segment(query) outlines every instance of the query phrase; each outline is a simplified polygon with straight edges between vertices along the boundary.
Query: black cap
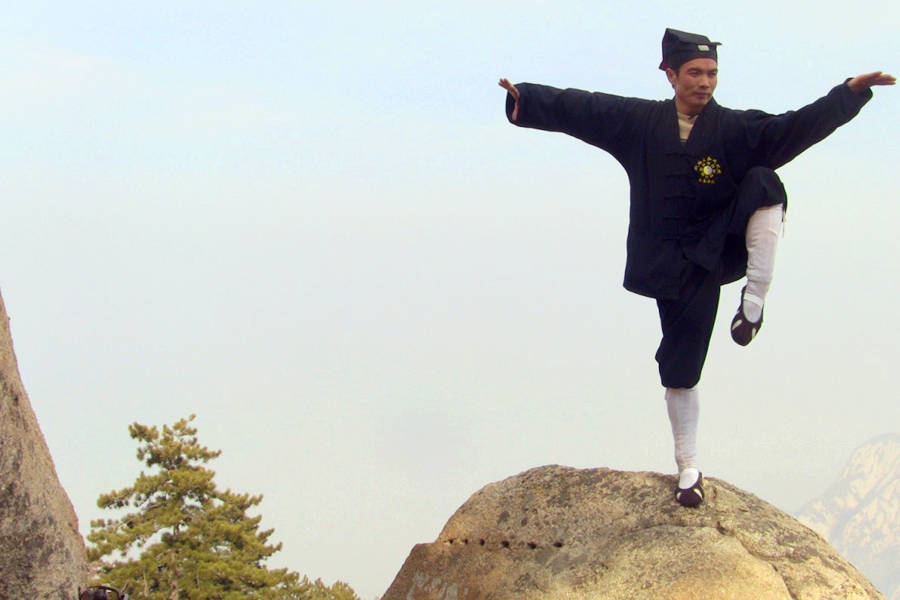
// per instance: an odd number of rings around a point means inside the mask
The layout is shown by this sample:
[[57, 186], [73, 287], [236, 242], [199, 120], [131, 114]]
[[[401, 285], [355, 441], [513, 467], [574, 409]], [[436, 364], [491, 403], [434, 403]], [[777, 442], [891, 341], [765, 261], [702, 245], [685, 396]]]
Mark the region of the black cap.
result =
[[697, 58], [710, 58], [717, 61], [717, 53], [716, 48], [721, 42], [711, 42], [707, 36], [685, 32], [667, 28], [662, 40], [662, 61], [659, 66], [662, 71], [671, 68], [677, 71], [684, 63]]

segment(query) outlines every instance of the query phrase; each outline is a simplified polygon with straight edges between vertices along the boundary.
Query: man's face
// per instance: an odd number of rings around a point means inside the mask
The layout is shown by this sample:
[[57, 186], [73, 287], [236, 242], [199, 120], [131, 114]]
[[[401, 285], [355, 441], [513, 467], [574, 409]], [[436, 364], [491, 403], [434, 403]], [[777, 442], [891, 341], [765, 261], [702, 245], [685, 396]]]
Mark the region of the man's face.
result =
[[717, 62], [709, 58], [697, 58], [683, 64], [677, 72], [671, 69], [667, 69], [666, 74], [675, 91], [677, 107], [679, 111], [691, 115], [699, 113], [712, 97], [717, 83]]

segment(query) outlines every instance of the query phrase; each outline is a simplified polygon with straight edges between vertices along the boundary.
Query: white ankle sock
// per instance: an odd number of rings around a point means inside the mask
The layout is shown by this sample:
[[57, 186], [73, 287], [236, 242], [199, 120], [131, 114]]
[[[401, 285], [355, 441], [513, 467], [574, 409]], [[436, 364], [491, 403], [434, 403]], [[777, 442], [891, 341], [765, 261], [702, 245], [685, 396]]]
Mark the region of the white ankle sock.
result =
[[700, 473], [698, 468], [688, 467], [680, 472], [678, 487], [682, 489], [687, 489], [693, 486], [699, 478]]
[[750, 321], [757, 322], [762, 314], [763, 305], [773, 277], [776, 251], [783, 224], [783, 205], [778, 205], [762, 207], [754, 212], [749, 219], [746, 231], [746, 246], [748, 254], [747, 273], [747, 284], [742, 306], [744, 314]]
[[680, 473], [688, 468], [697, 468], [696, 436], [699, 417], [699, 401], [697, 388], [666, 388], [665, 397], [673, 435], [676, 463]]

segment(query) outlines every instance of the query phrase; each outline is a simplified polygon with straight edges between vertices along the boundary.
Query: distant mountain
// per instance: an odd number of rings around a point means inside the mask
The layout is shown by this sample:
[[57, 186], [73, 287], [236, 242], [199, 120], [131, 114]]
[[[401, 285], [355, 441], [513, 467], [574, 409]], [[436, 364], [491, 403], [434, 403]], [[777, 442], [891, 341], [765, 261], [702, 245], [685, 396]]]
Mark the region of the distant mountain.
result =
[[888, 434], [871, 440], [855, 450], [842, 472], [840, 479], [823, 495], [804, 506], [797, 515], [798, 519], [824, 537], [840, 553], [852, 563], [890, 600], [900, 600], [900, 434]]

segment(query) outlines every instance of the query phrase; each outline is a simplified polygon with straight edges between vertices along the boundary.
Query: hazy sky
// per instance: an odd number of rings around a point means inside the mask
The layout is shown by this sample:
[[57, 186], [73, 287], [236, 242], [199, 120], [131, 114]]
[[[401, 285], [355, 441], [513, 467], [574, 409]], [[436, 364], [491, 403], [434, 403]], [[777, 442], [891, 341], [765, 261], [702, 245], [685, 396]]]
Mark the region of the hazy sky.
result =
[[[271, 562], [329, 582], [342, 578], [368, 600], [385, 591], [414, 543], [432, 541], [454, 510], [482, 485], [543, 464], [673, 472], [671, 440], [653, 355], [660, 336], [655, 304], [621, 288], [627, 220], [627, 180], [620, 166], [604, 152], [562, 135], [518, 129], [506, 123], [498, 77], [663, 99], [672, 92], [657, 66], [664, 27], [702, 32], [721, 42], [718, 102], [726, 106], [782, 112], [811, 102], [847, 77], [873, 70], [900, 71], [900, 11], [895, 2], [855, 2], [851, 12], [820, 3], [753, 2], [517, 2], [475, 2], [28, 2], [9, 6], [0, 25], [0, 118], [2, 122], [0, 278], [24, 382], [85, 534], [101, 493], [131, 484], [140, 469], [126, 426], [133, 421], [159, 425], [196, 412], [201, 442], [224, 453], [213, 465], [219, 486], [266, 496], [259, 510], [285, 549]], [[898, 317], [898, 88], [880, 88], [858, 118], [781, 170], [791, 203], [763, 333], [747, 349], [735, 346], [726, 332], [741, 285], [726, 286], [701, 389], [701, 461], [706, 475], [724, 478], [789, 511], [825, 490], [857, 444], [900, 427], [895, 375], [900, 359]]]

